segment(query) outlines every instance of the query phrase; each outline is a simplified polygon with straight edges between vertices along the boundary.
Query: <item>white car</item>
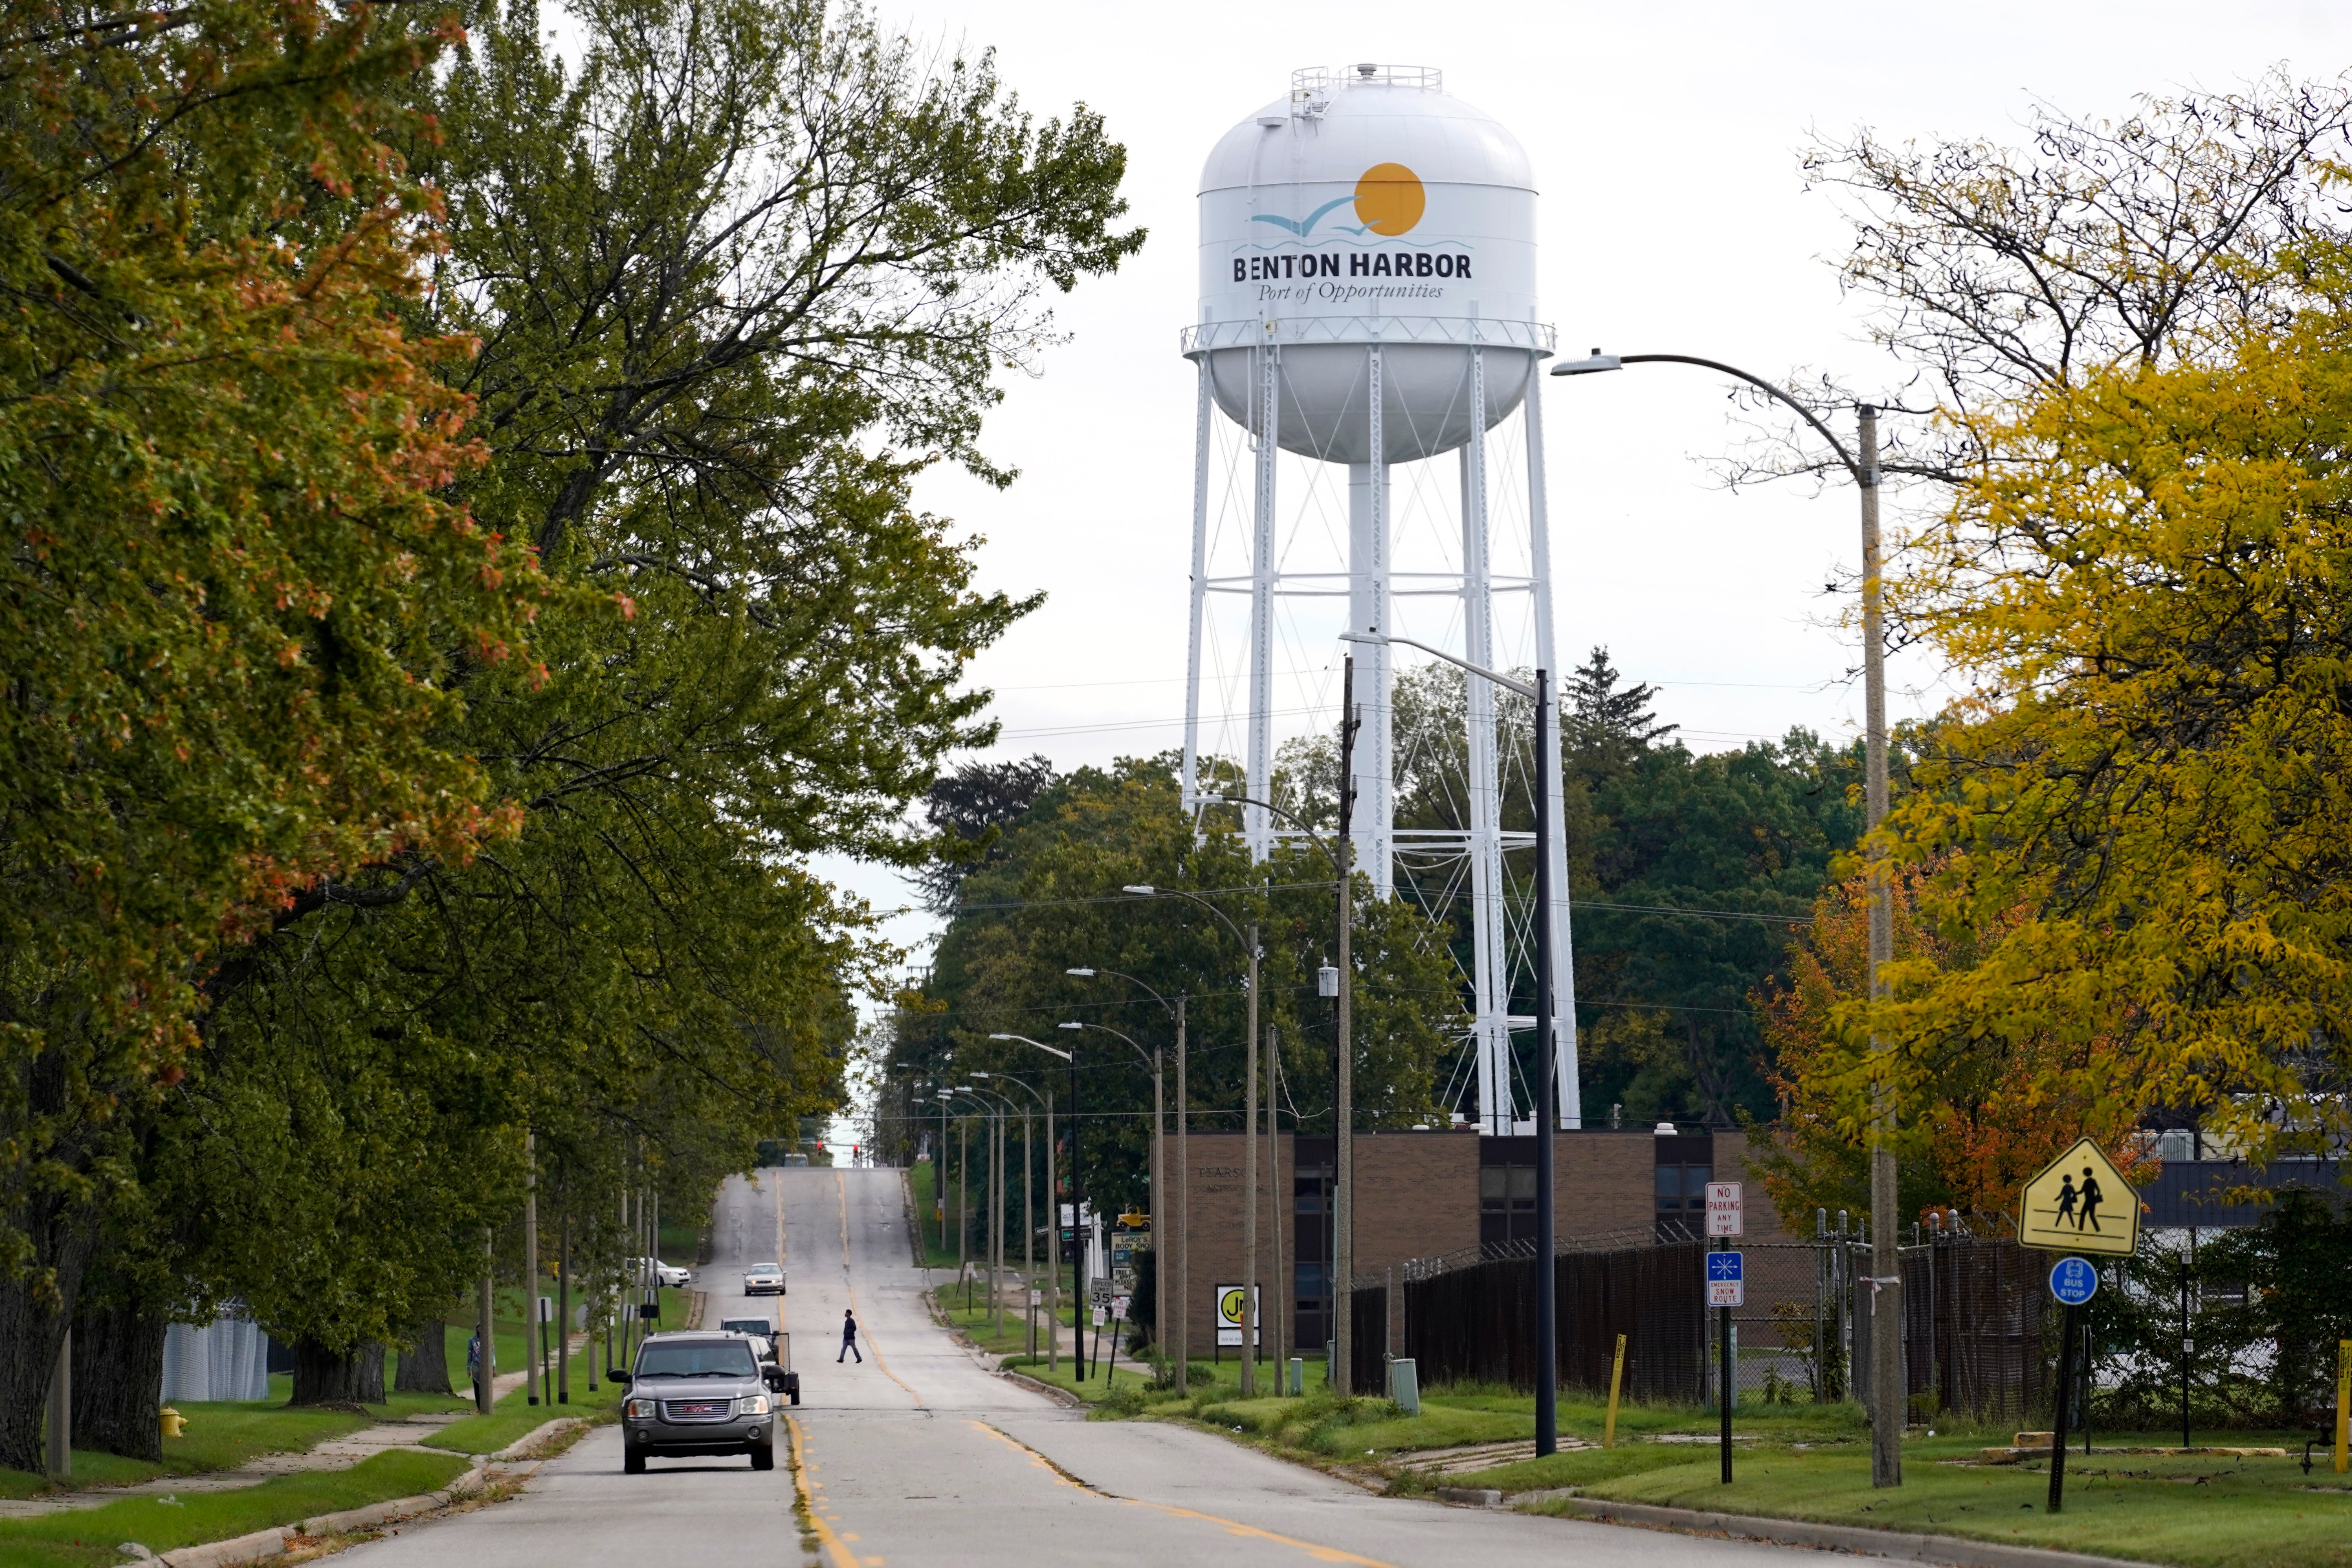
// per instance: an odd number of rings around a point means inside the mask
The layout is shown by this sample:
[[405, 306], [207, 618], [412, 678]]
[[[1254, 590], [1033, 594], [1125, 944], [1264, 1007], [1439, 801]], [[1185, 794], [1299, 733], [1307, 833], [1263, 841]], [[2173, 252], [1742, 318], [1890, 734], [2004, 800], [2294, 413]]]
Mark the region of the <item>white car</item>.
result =
[[747, 1268], [743, 1275], [742, 1292], [746, 1296], [786, 1293], [785, 1273], [780, 1263], [768, 1262], [754, 1264]]
[[629, 1260], [628, 1267], [632, 1277], [641, 1282], [646, 1279], [649, 1271], [654, 1280], [662, 1288], [683, 1289], [692, 1280], [692, 1271], [683, 1267], [670, 1265], [656, 1259], [633, 1258]]

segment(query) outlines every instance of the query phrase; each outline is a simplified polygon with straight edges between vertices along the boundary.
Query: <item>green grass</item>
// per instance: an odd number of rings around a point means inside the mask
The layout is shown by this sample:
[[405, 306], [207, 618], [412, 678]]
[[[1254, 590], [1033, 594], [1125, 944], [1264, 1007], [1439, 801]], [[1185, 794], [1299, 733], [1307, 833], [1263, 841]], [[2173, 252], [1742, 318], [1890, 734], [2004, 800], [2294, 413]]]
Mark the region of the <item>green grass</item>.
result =
[[271, 1398], [251, 1402], [187, 1402], [174, 1406], [187, 1422], [183, 1436], [163, 1438], [161, 1464], [77, 1448], [70, 1476], [61, 1487], [42, 1475], [0, 1468], [0, 1498], [23, 1499], [53, 1493], [131, 1485], [166, 1476], [198, 1474], [236, 1468], [263, 1454], [305, 1451], [321, 1442], [364, 1427], [380, 1419], [399, 1419], [410, 1414], [462, 1407], [460, 1400], [397, 1394], [365, 1417], [342, 1412], [289, 1408], [291, 1377], [280, 1373], [270, 1378]]
[[[363, 1416], [343, 1412], [289, 1408], [291, 1377], [282, 1373], [271, 1376], [269, 1398], [252, 1402], [188, 1402], [174, 1406], [187, 1421], [183, 1436], [164, 1439], [161, 1464], [76, 1449], [71, 1475], [61, 1487], [37, 1474], [0, 1468], [0, 1499], [18, 1500], [50, 1494], [131, 1485], [168, 1476], [197, 1474], [237, 1468], [264, 1454], [303, 1451], [379, 1421], [403, 1419], [411, 1415], [470, 1409], [469, 1396], [394, 1393]], [[523, 1389], [506, 1395], [489, 1416], [467, 1416], [424, 1440], [461, 1452], [494, 1452], [556, 1415], [577, 1414], [594, 1420], [609, 1413], [614, 1396], [602, 1379], [594, 1401], [588, 1394], [589, 1352], [583, 1350], [572, 1361], [571, 1405], [531, 1406]], [[499, 1367], [509, 1373], [524, 1365], [524, 1307], [519, 1290], [499, 1291], [495, 1306]], [[467, 1323], [449, 1325], [447, 1351], [452, 1376], [463, 1389]], [[688, 1293], [664, 1289], [662, 1325], [682, 1326]]]
[[159, 1552], [299, 1521], [306, 1518], [436, 1489], [464, 1472], [467, 1462], [457, 1457], [388, 1451], [349, 1469], [277, 1478], [254, 1487], [219, 1493], [193, 1493], [178, 1503], [150, 1497], [129, 1498], [94, 1509], [68, 1510], [31, 1520], [0, 1521], [0, 1563], [14, 1568], [73, 1568], [121, 1563], [120, 1542], [135, 1542]]
[[[2297, 1459], [2071, 1454], [2063, 1511], [2044, 1512], [2049, 1478], [2044, 1466], [1985, 1466], [1951, 1462], [1972, 1457], [1981, 1439], [1942, 1437], [1906, 1441], [1903, 1487], [1878, 1491], [1870, 1486], [1868, 1452], [1859, 1447], [1803, 1451], [1771, 1444], [1738, 1451], [1732, 1486], [1720, 1485], [1717, 1453], [1639, 1444], [1602, 1455], [1560, 1455], [1571, 1479], [1592, 1497], [1945, 1534], [2084, 1552], [2194, 1568], [2312, 1568], [2352, 1563], [2352, 1487], [2323, 1468], [2305, 1477]], [[2162, 1436], [2112, 1437], [2116, 1446], [2162, 1444]], [[1496, 1486], [1499, 1471], [1462, 1483]], [[1539, 1511], [1570, 1511], [1553, 1503]]]

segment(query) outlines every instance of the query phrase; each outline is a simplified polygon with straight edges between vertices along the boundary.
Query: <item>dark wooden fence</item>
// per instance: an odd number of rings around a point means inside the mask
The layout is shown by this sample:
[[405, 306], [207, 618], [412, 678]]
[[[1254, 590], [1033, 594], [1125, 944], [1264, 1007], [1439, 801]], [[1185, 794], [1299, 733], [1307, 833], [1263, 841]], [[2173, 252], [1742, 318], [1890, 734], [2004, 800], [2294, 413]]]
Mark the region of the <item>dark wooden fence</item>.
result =
[[[1706, 1364], [1705, 1312], [1701, 1292], [1703, 1244], [1683, 1244], [1569, 1254], [1556, 1259], [1559, 1376], [1565, 1386], [1606, 1391], [1618, 1333], [1628, 1335], [1627, 1394], [1648, 1399], [1694, 1399], [1702, 1390]], [[1404, 1285], [1405, 1347], [1423, 1384], [1484, 1381], [1532, 1389], [1537, 1373], [1533, 1332], [1536, 1260], [1514, 1258], [1482, 1263]]]
[[[2043, 1405], [2048, 1379], [2042, 1280], [2046, 1262], [2003, 1238], [1958, 1237], [1904, 1248], [1906, 1392], [1934, 1391], [1936, 1406], [1986, 1420], [2023, 1419]], [[1561, 1387], [1605, 1394], [1618, 1334], [1627, 1339], [1626, 1397], [1682, 1403], [1711, 1397], [1715, 1325], [1704, 1303], [1702, 1242], [1568, 1251], [1557, 1258], [1557, 1373]], [[1748, 1306], [1737, 1312], [1740, 1393], [1780, 1399], [1843, 1399], [1871, 1327], [1867, 1255], [1844, 1237], [1747, 1247]], [[1465, 1263], [1401, 1283], [1402, 1354], [1414, 1358], [1423, 1386], [1472, 1381], [1532, 1389], [1538, 1366], [1533, 1328], [1537, 1260], [1522, 1257]], [[1369, 1392], [1383, 1388], [1389, 1292], [1377, 1286], [1354, 1293], [1354, 1386]]]

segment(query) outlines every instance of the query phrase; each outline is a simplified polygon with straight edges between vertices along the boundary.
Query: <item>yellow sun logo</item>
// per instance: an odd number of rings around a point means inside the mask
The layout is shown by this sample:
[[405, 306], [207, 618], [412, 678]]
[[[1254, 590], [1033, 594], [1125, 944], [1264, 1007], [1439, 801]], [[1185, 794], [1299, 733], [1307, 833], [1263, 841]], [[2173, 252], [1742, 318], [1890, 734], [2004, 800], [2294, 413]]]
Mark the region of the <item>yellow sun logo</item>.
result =
[[1387, 237], [1402, 236], [1414, 227], [1424, 213], [1426, 202], [1425, 189], [1414, 172], [1401, 163], [1382, 163], [1369, 169], [1360, 177], [1353, 198], [1356, 214], [1369, 231]]

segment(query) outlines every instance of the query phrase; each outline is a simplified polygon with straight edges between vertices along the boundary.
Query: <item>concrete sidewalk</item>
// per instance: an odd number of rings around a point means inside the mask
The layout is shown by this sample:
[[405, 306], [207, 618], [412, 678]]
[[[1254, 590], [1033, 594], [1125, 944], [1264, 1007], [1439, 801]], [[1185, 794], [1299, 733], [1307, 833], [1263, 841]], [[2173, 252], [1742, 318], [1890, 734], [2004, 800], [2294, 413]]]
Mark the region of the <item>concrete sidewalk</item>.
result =
[[[95, 1508], [127, 1497], [163, 1496], [236, 1490], [288, 1474], [350, 1468], [379, 1453], [404, 1448], [447, 1455], [452, 1450], [426, 1448], [424, 1439], [441, 1428], [473, 1415], [469, 1409], [451, 1412], [414, 1415], [397, 1421], [383, 1422], [322, 1441], [310, 1449], [258, 1455], [236, 1468], [157, 1477], [150, 1480], [121, 1486], [97, 1486], [31, 1499], [0, 1500], [0, 1519], [36, 1517], [56, 1512]], [[521, 1388], [530, 1373], [520, 1370], [493, 1378], [494, 1398], [500, 1398]], [[574, 1336], [571, 1348], [574, 1353], [588, 1342], [585, 1334]]]

